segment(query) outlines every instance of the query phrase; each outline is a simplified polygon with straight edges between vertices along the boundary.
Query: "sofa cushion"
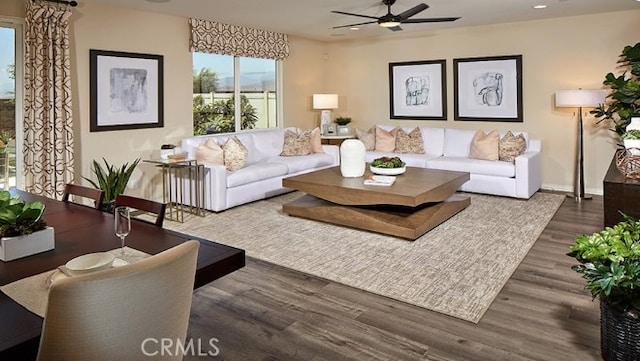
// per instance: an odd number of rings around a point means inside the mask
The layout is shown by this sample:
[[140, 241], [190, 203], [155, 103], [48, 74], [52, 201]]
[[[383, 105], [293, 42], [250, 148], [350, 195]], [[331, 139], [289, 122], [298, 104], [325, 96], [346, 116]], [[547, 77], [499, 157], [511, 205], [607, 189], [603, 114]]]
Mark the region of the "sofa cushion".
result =
[[444, 149], [443, 154], [444, 156], [459, 157], [468, 157], [469, 155], [471, 142], [475, 134], [475, 130], [457, 129], [445, 129], [444, 138]]
[[285, 164], [262, 162], [248, 165], [245, 167], [234, 172], [229, 173], [227, 177], [227, 188], [235, 187], [275, 177], [286, 175], [289, 170]]
[[228, 138], [224, 145], [222, 147], [224, 151], [224, 164], [227, 170], [232, 171], [240, 169], [246, 165], [248, 157], [248, 153], [247, 149], [243, 144], [236, 136], [233, 136]]
[[365, 150], [367, 151], [371, 151], [375, 149], [375, 145], [376, 127], [374, 126], [367, 131], [362, 130], [357, 128], [356, 131], [356, 137], [361, 141], [362, 141], [365, 146]]
[[421, 132], [423, 140], [423, 148], [426, 154], [437, 155], [443, 155], [444, 149], [444, 139], [445, 129], [441, 128], [421, 127]]
[[486, 134], [483, 130], [478, 130], [474, 136], [471, 143], [469, 156], [470, 158], [488, 160], [499, 160], [499, 148], [500, 136], [498, 130], [494, 130]]
[[395, 151], [397, 153], [414, 153], [421, 154], [425, 153], [424, 149], [424, 145], [420, 128], [416, 127], [411, 131], [407, 134], [402, 128], [398, 129], [396, 136]]
[[205, 143], [197, 147], [195, 156], [197, 163], [213, 164], [217, 164], [224, 165], [224, 150], [214, 141], [216, 140], [209, 138], [211, 139], [207, 139]]
[[307, 155], [312, 153], [311, 148], [311, 131], [306, 131], [299, 134], [291, 130], [286, 130], [284, 137], [284, 143], [282, 152], [279, 154], [282, 156], [296, 156]]
[[292, 174], [303, 171], [330, 165], [333, 164], [333, 158], [330, 154], [318, 153], [314, 153], [308, 155], [295, 157], [287, 156], [278, 156], [268, 159], [267, 162], [287, 165], [288, 174]]
[[281, 129], [276, 129], [262, 130], [263, 129], [239, 134], [247, 136], [252, 140], [249, 142], [244, 142], [244, 138], [240, 138], [248, 148], [250, 145], [248, 163], [252, 164], [263, 161], [268, 158], [281, 154], [283, 147], [285, 130]]
[[393, 152], [395, 148], [396, 137], [397, 131], [400, 129], [397, 127], [389, 131], [387, 131], [379, 127], [376, 127], [375, 151], [386, 152]]
[[505, 177], [515, 177], [515, 165], [510, 162], [496, 161], [482, 160], [465, 157], [448, 157], [444, 156], [442, 157], [433, 158], [426, 161], [426, 167], [428, 168], [455, 171], [468, 172], [472, 174], [478, 174]]
[[516, 136], [509, 130], [499, 141], [499, 159], [502, 161], [515, 162], [515, 158], [525, 152], [526, 146], [526, 141], [522, 133]]

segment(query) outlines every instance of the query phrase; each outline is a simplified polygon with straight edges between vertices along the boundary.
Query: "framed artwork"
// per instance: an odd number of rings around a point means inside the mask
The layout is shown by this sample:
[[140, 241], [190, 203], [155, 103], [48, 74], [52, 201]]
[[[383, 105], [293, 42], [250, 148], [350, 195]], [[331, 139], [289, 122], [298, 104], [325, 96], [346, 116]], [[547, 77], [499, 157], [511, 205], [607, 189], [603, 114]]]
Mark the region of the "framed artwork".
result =
[[389, 63], [390, 110], [390, 119], [439, 120], [446, 120], [446, 60], [432, 60], [428, 61], [398, 62]]
[[131, 129], [163, 127], [163, 55], [155, 55], [108, 51], [90, 49], [90, 132]]
[[490, 121], [523, 122], [522, 91], [522, 54], [513, 56], [503, 56], [453, 59], [454, 73], [454, 119], [466, 121]]

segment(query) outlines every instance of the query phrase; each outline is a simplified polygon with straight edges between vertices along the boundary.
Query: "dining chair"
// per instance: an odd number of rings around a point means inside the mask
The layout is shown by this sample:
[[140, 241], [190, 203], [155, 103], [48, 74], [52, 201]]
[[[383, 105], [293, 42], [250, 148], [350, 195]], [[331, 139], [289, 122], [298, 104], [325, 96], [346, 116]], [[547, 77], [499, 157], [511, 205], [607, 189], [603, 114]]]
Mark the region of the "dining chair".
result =
[[74, 184], [69, 183], [66, 184], [64, 193], [62, 199], [65, 202], [69, 202], [70, 195], [72, 195], [90, 199], [94, 200], [96, 210], [97, 208], [99, 210], [104, 198], [104, 191], [99, 189], [82, 186]]
[[48, 302], [37, 357], [37, 361], [88, 360], [100, 361], [113, 360], [142, 360], [151, 359], [148, 355], [155, 354], [153, 359], [172, 360], [182, 360], [182, 354], [177, 347], [171, 348], [172, 352], [163, 352], [162, 346], [169, 342], [185, 344], [193, 291], [199, 242], [191, 240], [163, 252], [131, 264], [59, 280], [52, 285], [49, 291]]
[[122, 206], [127, 206], [138, 210], [152, 213], [156, 214], [156, 218], [155, 222], [150, 222], [143, 219], [139, 219], [142, 221], [155, 224], [157, 226], [162, 227], [165, 216], [165, 213], [167, 204], [153, 201], [136, 197], [121, 194], [116, 197], [115, 203], [115, 207]]

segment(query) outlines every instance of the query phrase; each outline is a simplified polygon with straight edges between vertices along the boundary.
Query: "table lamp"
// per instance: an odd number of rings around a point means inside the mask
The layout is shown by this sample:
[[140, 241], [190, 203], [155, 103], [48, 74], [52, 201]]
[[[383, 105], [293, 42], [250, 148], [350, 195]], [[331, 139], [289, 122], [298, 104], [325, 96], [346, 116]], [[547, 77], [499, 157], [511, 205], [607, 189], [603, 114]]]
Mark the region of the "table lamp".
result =
[[585, 90], [579, 89], [577, 90], [560, 90], [555, 92], [555, 103], [556, 107], [565, 107], [578, 108], [578, 135], [576, 149], [576, 160], [574, 178], [574, 186], [573, 195], [569, 195], [577, 202], [587, 199], [591, 199], [591, 196], [585, 194], [584, 185], [584, 166], [583, 143], [583, 130], [582, 107], [595, 107], [604, 102], [606, 95], [606, 90]]
[[322, 135], [324, 135], [326, 126], [331, 124], [331, 109], [335, 109], [338, 108], [338, 94], [313, 94], [313, 109], [322, 110], [321, 114], [320, 129]]

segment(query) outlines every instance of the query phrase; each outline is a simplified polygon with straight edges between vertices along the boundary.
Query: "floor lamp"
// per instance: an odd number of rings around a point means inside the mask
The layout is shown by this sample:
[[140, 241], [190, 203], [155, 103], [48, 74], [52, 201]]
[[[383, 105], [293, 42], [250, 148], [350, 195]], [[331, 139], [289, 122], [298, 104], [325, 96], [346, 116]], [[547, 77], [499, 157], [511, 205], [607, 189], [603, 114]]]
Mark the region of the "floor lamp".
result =
[[331, 124], [331, 109], [338, 109], [338, 94], [313, 94], [313, 109], [322, 110], [321, 114], [320, 129], [321, 134], [325, 136], [326, 127]]
[[560, 90], [555, 92], [555, 101], [556, 107], [565, 107], [578, 108], [578, 134], [576, 148], [576, 161], [575, 166], [573, 194], [568, 196], [573, 197], [576, 202], [580, 202], [586, 199], [591, 199], [591, 196], [585, 194], [584, 177], [583, 130], [582, 107], [595, 107], [603, 103], [607, 92], [603, 90], [585, 90], [579, 89], [577, 90]]

